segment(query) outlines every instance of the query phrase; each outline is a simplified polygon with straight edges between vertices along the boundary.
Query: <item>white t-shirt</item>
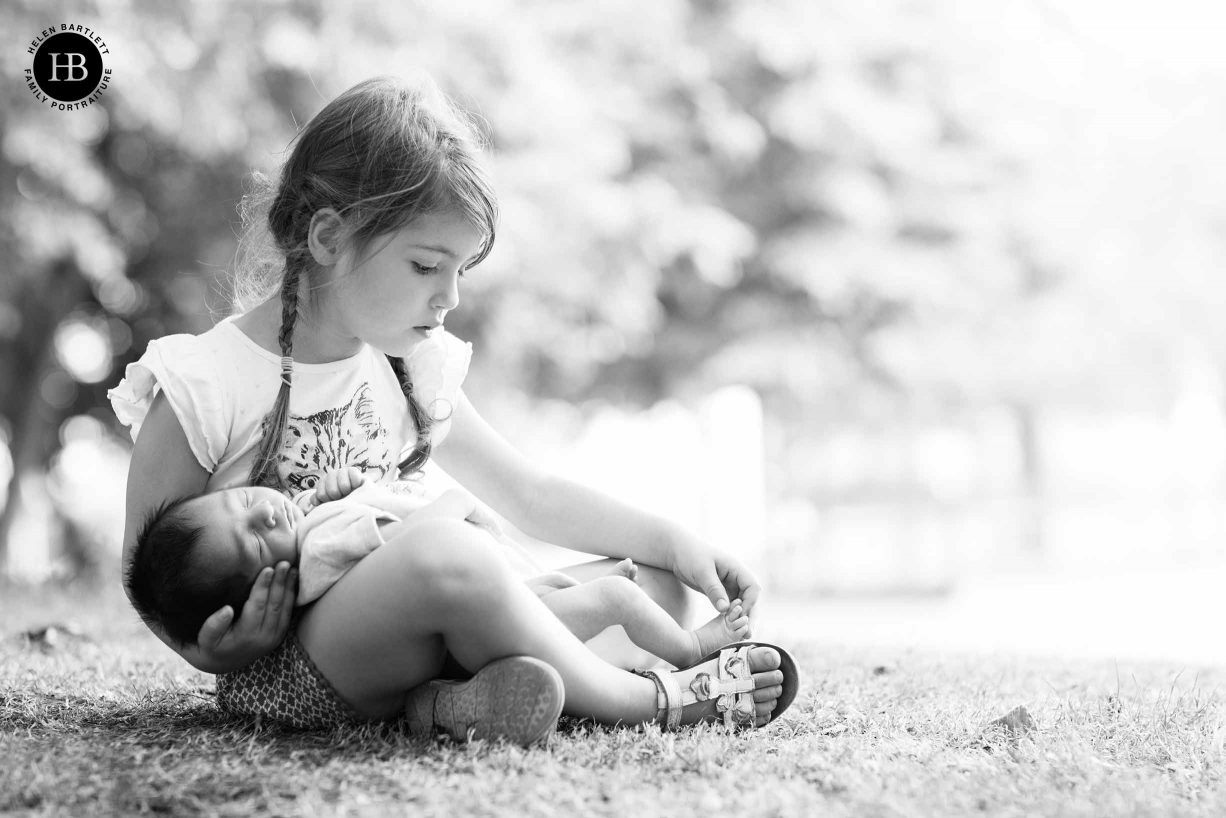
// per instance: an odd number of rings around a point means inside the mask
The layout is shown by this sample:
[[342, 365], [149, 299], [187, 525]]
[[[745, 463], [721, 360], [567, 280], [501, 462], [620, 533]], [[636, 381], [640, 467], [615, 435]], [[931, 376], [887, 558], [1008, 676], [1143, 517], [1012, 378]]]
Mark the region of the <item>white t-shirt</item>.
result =
[[[201, 335], [172, 335], [150, 342], [144, 356], [128, 366], [123, 380], [107, 394], [120, 421], [131, 428], [134, 441], [158, 391], [165, 394], [200, 465], [210, 473], [205, 492], [245, 485], [262, 435], [262, 422], [274, 404], [280, 384], [280, 357], [256, 345], [229, 317]], [[374, 482], [389, 484], [398, 478], [398, 464], [416, 443], [416, 431], [397, 379], [385, 357], [368, 346], [350, 358], [323, 364], [294, 363], [289, 419], [280, 472], [292, 494], [310, 488], [329, 469], [357, 466]], [[416, 347], [406, 361], [417, 398], [436, 421], [430, 438], [436, 447], [445, 437], [471, 357], [471, 345], [442, 330]]]

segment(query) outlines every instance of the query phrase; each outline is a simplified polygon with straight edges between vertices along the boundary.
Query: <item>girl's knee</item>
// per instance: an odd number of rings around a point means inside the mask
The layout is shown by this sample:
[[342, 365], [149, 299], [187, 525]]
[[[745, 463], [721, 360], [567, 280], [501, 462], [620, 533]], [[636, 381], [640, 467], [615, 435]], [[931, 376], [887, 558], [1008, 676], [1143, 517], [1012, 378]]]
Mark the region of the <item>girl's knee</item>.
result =
[[417, 585], [433, 596], [446, 599], [461, 595], [491, 593], [514, 579], [513, 574], [492, 540], [470, 523], [461, 520], [436, 519], [422, 522], [386, 545], [399, 550], [406, 563], [405, 571], [411, 573]]

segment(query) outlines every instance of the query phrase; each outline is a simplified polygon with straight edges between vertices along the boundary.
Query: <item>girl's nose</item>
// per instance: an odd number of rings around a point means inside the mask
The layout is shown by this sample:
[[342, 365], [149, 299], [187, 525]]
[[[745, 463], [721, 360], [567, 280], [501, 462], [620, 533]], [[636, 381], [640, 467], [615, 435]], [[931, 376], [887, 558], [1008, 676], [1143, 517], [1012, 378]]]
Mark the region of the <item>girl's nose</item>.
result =
[[436, 309], [451, 311], [459, 305], [459, 276], [458, 269], [449, 275], [441, 278], [442, 286], [431, 301], [431, 306]]

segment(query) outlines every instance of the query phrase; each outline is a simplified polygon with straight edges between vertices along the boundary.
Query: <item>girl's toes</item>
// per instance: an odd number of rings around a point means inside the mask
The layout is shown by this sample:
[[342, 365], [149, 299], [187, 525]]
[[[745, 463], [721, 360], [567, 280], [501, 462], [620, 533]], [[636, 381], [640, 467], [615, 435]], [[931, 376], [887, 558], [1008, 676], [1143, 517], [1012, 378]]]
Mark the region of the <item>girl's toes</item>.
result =
[[764, 716], [769, 718], [777, 703], [777, 699], [772, 699], [765, 702], [759, 702], [755, 703], [755, 713], [756, 717], [760, 718]]
[[776, 685], [754, 690], [752, 694], [753, 700], [757, 703], [768, 702], [776, 699], [782, 695], [782, 685]]
[[748, 631], [750, 625], [750, 621], [748, 617], [741, 617], [739, 618], [728, 622], [728, 626], [734, 635], [740, 637]]
[[[777, 651], [771, 648], [759, 647], [751, 650], [749, 654], [749, 661], [751, 669], [755, 674], [765, 671], [774, 671], [781, 666], [781, 659]], [[782, 683], [782, 675], [780, 672], [778, 681], [773, 683]]]

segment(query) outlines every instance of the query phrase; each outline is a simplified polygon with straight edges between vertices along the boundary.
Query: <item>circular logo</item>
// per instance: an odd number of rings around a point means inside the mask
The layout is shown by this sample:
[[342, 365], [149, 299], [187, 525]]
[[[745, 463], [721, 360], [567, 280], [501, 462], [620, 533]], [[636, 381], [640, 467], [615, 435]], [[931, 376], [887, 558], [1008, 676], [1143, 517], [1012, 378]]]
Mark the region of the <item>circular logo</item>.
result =
[[90, 96], [97, 89], [103, 78], [103, 61], [99, 48], [92, 39], [75, 32], [62, 32], [46, 38], [36, 50], [32, 66], [33, 78], [39, 89], [50, 99], [63, 103], [77, 102]]

